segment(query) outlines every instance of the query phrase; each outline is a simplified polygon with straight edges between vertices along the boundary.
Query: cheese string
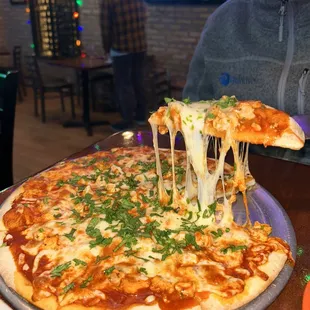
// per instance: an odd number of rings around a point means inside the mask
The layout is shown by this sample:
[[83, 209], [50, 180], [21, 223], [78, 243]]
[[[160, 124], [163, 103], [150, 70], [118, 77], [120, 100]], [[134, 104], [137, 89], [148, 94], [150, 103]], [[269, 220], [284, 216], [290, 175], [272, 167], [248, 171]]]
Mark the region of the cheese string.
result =
[[179, 199], [179, 193], [176, 186], [175, 171], [175, 144], [176, 132], [173, 128], [171, 128], [168, 127], [170, 139], [171, 152], [172, 170], [172, 176], [173, 182], [172, 186], [173, 194], [173, 202], [176, 203]]
[[162, 172], [160, 161], [158, 145], [158, 126], [155, 124], [151, 124], [152, 131], [153, 137], [153, 143], [155, 152], [156, 162], [156, 171], [158, 178], [158, 192], [159, 200], [161, 204], [165, 204], [169, 202], [170, 198], [166, 191], [166, 190], [164, 186]]

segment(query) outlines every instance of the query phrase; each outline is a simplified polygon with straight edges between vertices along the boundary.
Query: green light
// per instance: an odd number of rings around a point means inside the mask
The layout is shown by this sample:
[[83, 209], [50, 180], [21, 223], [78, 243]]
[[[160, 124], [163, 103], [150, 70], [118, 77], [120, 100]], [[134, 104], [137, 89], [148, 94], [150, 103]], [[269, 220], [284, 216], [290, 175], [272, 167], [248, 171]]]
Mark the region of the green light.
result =
[[302, 247], [298, 247], [297, 250], [297, 256], [301, 256], [302, 255], [304, 251]]
[[310, 280], [310, 274], [306, 274], [308, 275], [305, 275], [304, 280], [307, 284]]
[[77, 5], [81, 7], [83, 4], [83, 0], [76, 0]]
[[32, 43], [30, 46], [33, 50], [35, 48], [35, 44]]

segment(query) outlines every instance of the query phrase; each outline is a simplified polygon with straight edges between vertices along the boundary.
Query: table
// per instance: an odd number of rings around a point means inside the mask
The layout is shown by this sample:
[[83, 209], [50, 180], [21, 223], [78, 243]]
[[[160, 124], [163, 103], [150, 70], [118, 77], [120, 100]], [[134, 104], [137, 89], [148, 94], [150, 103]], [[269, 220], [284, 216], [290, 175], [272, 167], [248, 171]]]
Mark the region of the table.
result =
[[[286, 211], [290, 218], [296, 234], [298, 248], [295, 268], [289, 281], [285, 288], [274, 302], [268, 308], [268, 310], [290, 310], [301, 309], [303, 293], [306, 285], [306, 280], [310, 281], [310, 240], [309, 236], [310, 218], [310, 166], [295, 163], [257, 155], [249, 155], [250, 169], [257, 182], [266, 188], [280, 203]], [[102, 148], [103, 142], [102, 141], [68, 157], [74, 158], [93, 153]], [[4, 191], [0, 192], [0, 205], [5, 199], [19, 184], [17, 184], [12, 187]], [[121, 134], [114, 135], [109, 139], [114, 141], [114, 145], [120, 145]]]
[[4, 49], [0, 49], [0, 56], [10, 56], [11, 54], [8, 50]]
[[109, 122], [105, 121], [90, 122], [90, 118], [89, 93], [89, 71], [106, 68], [110, 68], [112, 65], [112, 63], [103, 59], [98, 59], [82, 58], [70, 58], [58, 60], [49, 60], [48, 64], [65, 68], [71, 68], [77, 71], [81, 72], [82, 85], [83, 93], [83, 121], [69, 121], [63, 124], [64, 127], [85, 127], [87, 133], [90, 137], [92, 134], [92, 126], [97, 125], [102, 125], [109, 124]]

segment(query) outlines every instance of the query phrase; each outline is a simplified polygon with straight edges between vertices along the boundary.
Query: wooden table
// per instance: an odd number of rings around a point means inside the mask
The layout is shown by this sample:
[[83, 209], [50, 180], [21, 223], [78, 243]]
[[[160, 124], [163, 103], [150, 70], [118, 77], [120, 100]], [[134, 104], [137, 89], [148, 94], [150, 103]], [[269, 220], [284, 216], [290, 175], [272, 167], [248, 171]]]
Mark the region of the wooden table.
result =
[[[301, 309], [303, 293], [306, 285], [306, 281], [310, 278], [310, 186], [310, 166], [307, 166], [282, 160], [255, 155], [250, 155], [250, 169], [257, 182], [266, 188], [280, 203], [286, 211], [290, 218], [294, 228], [296, 235], [298, 247], [296, 263], [293, 273], [288, 283], [284, 289], [274, 302], [268, 308], [268, 310], [293, 310]], [[97, 143], [69, 157], [74, 158], [93, 153], [102, 148], [102, 142]], [[0, 203], [2, 203], [5, 199], [19, 184], [18, 184], [0, 193]], [[114, 135], [112, 138], [115, 144], [119, 141], [119, 136]]]
[[109, 68], [113, 65], [109, 62], [103, 59], [96, 59], [84, 58], [78, 57], [80, 58], [72, 58], [57, 60], [49, 60], [48, 64], [65, 68], [71, 68], [81, 73], [82, 84], [83, 94], [83, 120], [79, 122], [75, 121], [69, 121], [63, 124], [65, 128], [66, 127], [85, 127], [88, 135], [92, 135], [92, 126], [110, 124], [106, 121], [91, 122], [90, 119], [89, 91], [89, 71], [106, 68]]

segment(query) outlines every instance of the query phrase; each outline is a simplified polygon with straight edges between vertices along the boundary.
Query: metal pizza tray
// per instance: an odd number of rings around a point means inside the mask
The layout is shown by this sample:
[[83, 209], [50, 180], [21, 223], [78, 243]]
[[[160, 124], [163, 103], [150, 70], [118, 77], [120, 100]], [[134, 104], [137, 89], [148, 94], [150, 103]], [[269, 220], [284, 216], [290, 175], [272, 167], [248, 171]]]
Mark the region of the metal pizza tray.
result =
[[[295, 260], [296, 256], [296, 238], [294, 230], [288, 216], [277, 200], [266, 190], [257, 183], [247, 194], [249, 205], [250, 217], [252, 222], [257, 221], [268, 224], [273, 228], [272, 235], [286, 240], [290, 247]], [[115, 134], [98, 143], [93, 145], [93, 151], [106, 150], [116, 147], [131, 147], [144, 145], [147, 146], [152, 146], [152, 136], [151, 132], [143, 131], [128, 131]], [[261, 310], [265, 309], [273, 302], [283, 289], [287, 283], [294, 268], [286, 264], [278, 276], [264, 292], [250, 303], [240, 308], [240, 310]], [[0, 278], [0, 292], [13, 308], [19, 310], [35, 310], [39, 309], [23, 299], [11, 289], [7, 287], [1, 276]], [[245, 211], [241, 195], [238, 195], [237, 200], [233, 207], [235, 221], [239, 224], [245, 223]], [[169, 137], [159, 135], [159, 146], [163, 148], [169, 147]], [[182, 137], [179, 135], [176, 139], [176, 149], [184, 149], [184, 143]], [[0, 310], [1, 308], [1, 301], [0, 299]]]

